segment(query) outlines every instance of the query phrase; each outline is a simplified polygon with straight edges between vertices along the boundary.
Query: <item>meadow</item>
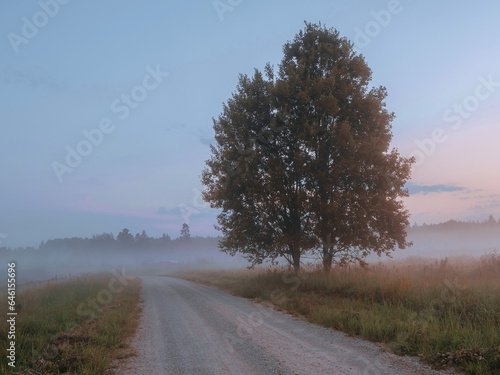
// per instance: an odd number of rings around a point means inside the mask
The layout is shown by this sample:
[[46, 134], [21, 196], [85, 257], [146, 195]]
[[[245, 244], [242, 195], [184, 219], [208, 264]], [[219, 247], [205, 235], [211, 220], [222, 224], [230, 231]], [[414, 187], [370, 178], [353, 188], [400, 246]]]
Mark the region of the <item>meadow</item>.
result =
[[[126, 345], [126, 338], [132, 335], [135, 331], [140, 313], [139, 305], [141, 284], [138, 278], [119, 279], [112, 275], [103, 274], [25, 286], [20, 289], [16, 297], [16, 354], [15, 369], [8, 365], [9, 361], [6, 355], [0, 356], [0, 374], [48, 374], [73, 373], [95, 375], [104, 374], [114, 360], [132, 355], [132, 350]], [[9, 347], [7, 337], [9, 328], [5, 318], [0, 325], [0, 351], [6, 354]], [[0, 313], [3, 317], [7, 316], [7, 302], [0, 307]]]
[[276, 308], [314, 323], [382, 344], [387, 350], [402, 355], [417, 356], [437, 368], [455, 368], [469, 374], [500, 374], [500, 255], [495, 253], [477, 258], [458, 257], [441, 259], [409, 258], [405, 260], [371, 264], [364, 267], [353, 265], [334, 268], [329, 274], [313, 268], [305, 269], [296, 275], [284, 268], [262, 268], [251, 270], [201, 270], [185, 271], [176, 275], [196, 282], [217, 287], [261, 303], [271, 303]]

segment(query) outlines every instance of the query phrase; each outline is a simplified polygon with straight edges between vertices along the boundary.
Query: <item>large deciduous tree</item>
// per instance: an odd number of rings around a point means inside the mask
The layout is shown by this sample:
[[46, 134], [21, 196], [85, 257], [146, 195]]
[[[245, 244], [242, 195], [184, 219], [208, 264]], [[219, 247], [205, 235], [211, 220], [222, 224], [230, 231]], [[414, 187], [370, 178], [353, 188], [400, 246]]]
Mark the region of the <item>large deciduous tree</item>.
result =
[[334, 261], [341, 263], [356, 260], [361, 262], [369, 253], [386, 254], [398, 247], [407, 247], [405, 227], [408, 223], [408, 214], [400, 199], [408, 194], [404, 187], [409, 178], [412, 160], [401, 157], [396, 149], [390, 149], [392, 114], [385, 109], [386, 91], [384, 87], [370, 88], [371, 71], [362, 57], [354, 52], [351, 43], [337, 32], [321, 25], [307, 24], [286, 46], [276, 77], [269, 64], [264, 75], [257, 70], [251, 78], [241, 74], [236, 91], [224, 106], [224, 110], [214, 122], [216, 146], [212, 146], [212, 156], [202, 174], [202, 181], [206, 188], [202, 195], [213, 207], [223, 209], [217, 220], [224, 236], [220, 245], [223, 250], [232, 254], [242, 252], [255, 264], [267, 259], [286, 258], [299, 271], [301, 254], [311, 249], [320, 249], [324, 268], [329, 269]]

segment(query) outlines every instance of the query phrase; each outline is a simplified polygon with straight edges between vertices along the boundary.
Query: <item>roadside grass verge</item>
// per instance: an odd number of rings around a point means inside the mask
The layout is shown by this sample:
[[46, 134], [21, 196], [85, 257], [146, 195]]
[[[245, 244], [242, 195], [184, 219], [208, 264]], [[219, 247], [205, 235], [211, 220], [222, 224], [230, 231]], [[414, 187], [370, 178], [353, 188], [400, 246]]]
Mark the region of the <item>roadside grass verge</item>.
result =
[[[114, 276], [102, 274], [57, 282], [51, 282], [38, 286], [18, 290], [16, 310], [16, 368], [9, 367], [7, 355], [0, 356], [0, 374], [58, 374], [67, 373], [96, 375], [104, 374], [113, 360], [133, 355], [124, 340], [135, 332], [140, 312], [139, 306], [141, 283], [139, 278], [128, 278], [121, 285], [118, 279], [110, 283]], [[7, 337], [9, 328], [4, 318], [0, 326], [0, 351], [6, 354], [9, 347]], [[0, 311], [1, 317], [7, 317], [7, 300], [5, 296]]]
[[333, 269], [328, 275], [317, 269], [308, 269], [295, 276], [287, 270], [274, 268], [250, 270], [219, 270], [185, 271], [175, 275], [200, 283], [217, 287], [243, 297], [254, 299], [259, 302], [267, 301], [273, 303], [277, 308], [293, 315], [300, 316], [311, 322], [336, 329], [376, 342], [383, 343], [387, 349], [397, 354], [417, 356], [437, 368], [455, 367], [469, 374], [500, 374], [500, 255], [492, 254], [478, 259], [453, 258], [441, 260], [412, 258], [399, 262], [393, 261], [370, 265], [366, 267], [350, 266]]

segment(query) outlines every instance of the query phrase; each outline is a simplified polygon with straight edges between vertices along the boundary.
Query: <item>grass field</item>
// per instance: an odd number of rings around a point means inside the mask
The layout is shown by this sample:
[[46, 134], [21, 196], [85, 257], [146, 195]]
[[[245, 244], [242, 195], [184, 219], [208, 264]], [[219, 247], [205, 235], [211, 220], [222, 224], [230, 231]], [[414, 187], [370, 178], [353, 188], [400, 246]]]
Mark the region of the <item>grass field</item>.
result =
[[478, 259], [453, 258], [440, 260], [409, 259], [404, 261], [373, 264], [366, 267], [352, 266], [334, 269], [328, 274], [312, 269], [303, 271], [296, 276], [283, 269], [272, 269], [221, 271], [190, 271], [179, 274], [183, 278], [224, 289], [242, 297], [271, 302], [279, 309], [304, 318], [311, 322], [330, 327], [376, 342], [380, 342], [392, 352], [417, 356], [436, 367], [453, 367], [471, 374], [500, 374], [500, 255], [492, 254]]
[[[139, 278], [121, 278], [111, 275], [101, 275], [48, 283], [38, 286], [24, 288], [18, 291], [16, 310], [16, 368], [9, 367], [6, 354], [0, 357], [0, 374], [52, 374], [73, 373], [94, 375], [103, 374], [114, 359], [133, 355], [124, 342], [135, 330], [140, 312], [139, 303], [141, 286]], [[7, 353], [8, 346], [6, 318], [0, 325], [0, 352]], [[7, 316], [7, 300], [4, 296], [0, 312], [3, 317]]]

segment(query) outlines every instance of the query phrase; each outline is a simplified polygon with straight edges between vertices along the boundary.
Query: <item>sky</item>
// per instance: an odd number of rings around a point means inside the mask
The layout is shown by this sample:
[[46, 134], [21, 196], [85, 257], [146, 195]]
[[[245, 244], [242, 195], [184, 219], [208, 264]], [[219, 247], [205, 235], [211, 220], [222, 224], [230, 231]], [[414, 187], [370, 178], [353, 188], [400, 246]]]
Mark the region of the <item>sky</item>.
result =
[[387, 108], [395, 113], [392, 145], [404, 156], [415, 156], [409, 198], [404, 199], [413, 223], [435, 223], [448, 220], [482, 220], [491, 214], [500, 218], [500, 180], [498, 164], [500, 157], [500, 35], [498, 23], [500, 3], [493, 0], [471, 1], [390, 0], [288, 1], [235, 0], [147, 1], [43, 0], [39, 1], [0, 1], [0, 246], [34, 246], [49, 238], [85, 236], [105, 232], [117, 233], [124, 227], [156, 237], [164, 233], [177, 237], [184, 221], [190, 225], [192, 235], [216, 235], [216, 212], [201, 200], [200, 174], [210, 154], [209, 144], [213, 141], [212, 121], [236, 87], [239, 74], [252, 74], [255, 68], [262, 70], [267, 62], [277, 65], [282, 57], [282, 46], [309, 22], [321, 22], [352, 41], [373, 72], [372, 85], [387, 87]]

